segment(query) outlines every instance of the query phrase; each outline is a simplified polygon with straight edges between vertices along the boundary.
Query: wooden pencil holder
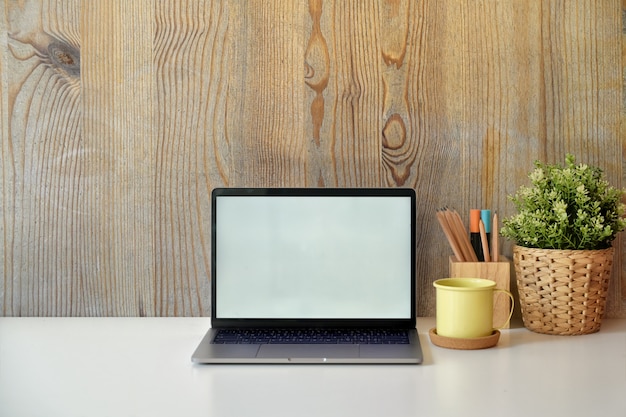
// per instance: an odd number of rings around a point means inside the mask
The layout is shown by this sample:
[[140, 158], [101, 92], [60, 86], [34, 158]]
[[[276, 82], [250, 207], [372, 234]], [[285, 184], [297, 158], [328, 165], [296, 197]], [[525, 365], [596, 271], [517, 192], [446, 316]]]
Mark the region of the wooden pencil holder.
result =
[[[488, 279], [496, 282], [496, 288], [508, 291], [510, 291], [510, 273], [511, 265], [509, 259], [500, 255], [498, 262], [459, 262], [454, 256], [450, 256], [449, 263], [449, 273], [451, 278], [479, 278]], [[506, 321], [509, 316], [511, 306], [509, 297], [503, 294], [499, 294], [495, 299], [493, 320], [494, 326], [499, 326]], [[502, 327], [503, 328], [510, 328], [510, 322]]]

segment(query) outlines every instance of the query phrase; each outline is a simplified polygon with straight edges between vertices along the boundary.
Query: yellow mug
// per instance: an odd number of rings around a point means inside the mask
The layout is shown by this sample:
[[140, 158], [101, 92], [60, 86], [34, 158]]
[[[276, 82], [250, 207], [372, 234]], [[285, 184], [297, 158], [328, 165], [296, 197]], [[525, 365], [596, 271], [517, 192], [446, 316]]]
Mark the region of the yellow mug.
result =
[[511, 300], [511, 307], [509, 315], [505, 323], [501, 324], [497, 329], [504, 327], [509, 321], [513, 312], [514, 297], [509, 291], [495, 288], [496, 283], [490, 280], [478, 278], [446, 278], [437, 280], [433, 283], [436, 289], [436, 330], [438, 335], [453, 338], [475, 338], [489, 336], [496, 330], [493, 323], [493, 309], [494, 293], [501, 292], [507, 294]]

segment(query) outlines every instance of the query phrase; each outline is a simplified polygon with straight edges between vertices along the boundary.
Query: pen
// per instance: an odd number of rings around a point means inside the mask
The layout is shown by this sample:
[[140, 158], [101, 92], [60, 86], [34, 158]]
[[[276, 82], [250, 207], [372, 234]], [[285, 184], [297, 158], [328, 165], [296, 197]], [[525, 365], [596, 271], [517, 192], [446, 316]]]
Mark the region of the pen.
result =
[[471, 245], [477, 257], [478, 261], [484, 261], [484, 257], [480, 234], [479, 224], [481, 220], [481, 210], [477, 209], [470, 209], [470, 239]]

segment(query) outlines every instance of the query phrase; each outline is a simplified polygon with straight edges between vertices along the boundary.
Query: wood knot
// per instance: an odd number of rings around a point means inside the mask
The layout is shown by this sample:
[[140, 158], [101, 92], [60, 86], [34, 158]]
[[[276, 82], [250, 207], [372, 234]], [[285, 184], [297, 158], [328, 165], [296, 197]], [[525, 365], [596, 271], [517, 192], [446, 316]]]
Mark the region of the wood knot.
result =
[[51, 60], [54, 65], [73, 77], [78, 77], [80, 74], [80, 52], [75, 48], [67, 44], [59, 42], [51, 42], [48, 47], [48, 52]]
[[315, 75], [315, 71], [313, 67], [307, 63], [305, 61], [304, 67], [305, 79], [310, 79], [314, 77]]
[[403, 147], [406, 141], [406, 127], [402, 118], [399, 114], [393, 114], [388, 120], [383, 129], [382, 135], [383, 137], [383, 145], [386, 149], [397, 150]]
[[330, 59], [328, 49], [325, 40], [321, 34], [322, 33], [317, 33], [311, 38], [305, 54], [305, 76], [307, 85], [318, 93], [320, 93], [327, 87], [330, 76]]

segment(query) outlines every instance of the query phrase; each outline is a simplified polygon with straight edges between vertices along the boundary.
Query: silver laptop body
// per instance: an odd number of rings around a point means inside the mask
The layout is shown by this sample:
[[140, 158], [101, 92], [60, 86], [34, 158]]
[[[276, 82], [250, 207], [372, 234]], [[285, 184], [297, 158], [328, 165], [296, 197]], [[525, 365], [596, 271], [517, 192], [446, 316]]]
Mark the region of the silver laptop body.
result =
[[[219, 188], [212, 191], [212, 284], [211, 327], [191, 357], [194, 363], [422, 363], [422, 353], [416, 328], [415, 305], [415, 239], [416, 233], [415, 192], [411, 189], [265, 188]], [[406, 332], [406, 341], [384, 345], [370, 340], [349, 343], [317, 339], [313, 342], [268, 340], [235, 342], [215, 338], [219, 332], [237, 335], [251, 331], [339, 331], [358, 331]]]

